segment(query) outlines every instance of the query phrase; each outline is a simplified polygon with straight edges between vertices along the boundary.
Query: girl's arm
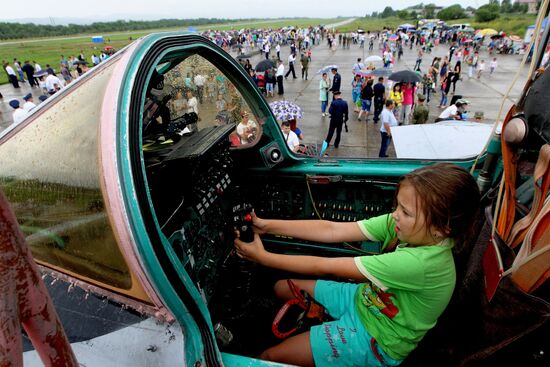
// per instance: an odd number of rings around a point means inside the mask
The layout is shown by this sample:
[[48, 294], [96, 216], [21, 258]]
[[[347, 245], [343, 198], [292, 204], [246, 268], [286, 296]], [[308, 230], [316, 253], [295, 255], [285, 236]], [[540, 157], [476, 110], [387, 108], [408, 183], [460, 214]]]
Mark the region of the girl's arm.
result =
[[313, 256], [291, 255], [276, 254], [266, 251], [258, 234], [255, 234], [254, 242], [249, 243], [243, 242], [238, 239], [235, 240], [235, 245], [238, 256], [247, 260], [252, 261], [267, 267], [309, 276], [322, 277], [335, 277], [360, 281], [364, 281], [365, 277], [360, 273], [355, 264], [353, 257], [327, 258]]
[[258, 218], [254, 213], [252, 214], [255, 231], [261, 234], [266, 233], [270, 234], [287, 236], [316, 242], [333, 243], [350, 241], [375, 240], [374, 238], [367, 238], [361, 230], [357, 222], [334, 222], [322, 220], [271, 220]]

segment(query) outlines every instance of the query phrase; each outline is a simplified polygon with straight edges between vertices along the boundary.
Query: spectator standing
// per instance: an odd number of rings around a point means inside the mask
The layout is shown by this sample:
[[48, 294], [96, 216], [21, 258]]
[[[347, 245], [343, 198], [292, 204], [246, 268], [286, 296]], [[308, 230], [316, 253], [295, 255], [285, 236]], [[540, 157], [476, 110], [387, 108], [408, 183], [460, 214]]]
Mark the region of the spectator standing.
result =
[[392, 127], [398, 126], [398, 123], [396, 119], [393, 111], [394, 105], [394, 100], [388, 99], [385, 103], [385, 107], [381, 114], [382, 123], [380, 128], [381, 138], [381, 145], [379, 153], [379, 158], [388, 158], [387, 151], [392, 139]]
[[393, 108], [392, 110], [399, 122], [400, 117], [401, 107], [403, 100], [403, 94], [401, 90], [401, 83], [396, 83], [390, 92], [389, 99], [391, 99], [394, 103]]
[[480, 78], [485, 69], [485, 62], [486, 61], [482, 60], [478, 63], [477, 68], [477, 79], [481, 79]]
[[341, 92], [339, 91], [333, 92], [334, 98], [329, 108], [330, 120], [329, 130], [327, 136], [325, 140], [327, 146], [330, 145], [334, 132], [336, 131], [336, 136], [334, 144], [335, 149], [339, 147], [341, 137], [342, 125], [348, 121], [349, 115], [349, 111], [348, 107], [347, 102], [341, 99]]
[[370, 112], [372, 103], [372, 99], [374, 94], [372, 86], [373, 86], [373, 79], [369, 79], [363, 83], [360, 96], [361, 102], [361, 110], [358, 116], [358, 121], [361, 121], [361, 117], [364, 112], [365, 114], [365, 121], [368, 122], [368, 116]]
[[277, 58], [277, 60], [280, 60], [280, 52], [281, 48], [280, 43], [277, 43], [276, 47], [275, 47]]
[[418, 101], [416, 105], [415, 103], [415, 108], [412, 115], [413, 124], [423, 124], [427, 122], [429, 115], [429, 111], [428, 107], [424, 104], [426, 97], [422, 94], [418, 94], [417, 99]]
[[364, 64], [360, 61], [363, 59], [359, 58], [358, 58], [356, 63], [353, 65], [352, 69], [352, 73], [355, 75], [365, 68]]
[[276, 82], [276, 80], [275, 71], [271, 68], [270, 68], [265, 71], [264, 76], [266, 84], [266, 96], [269, 97], [269, 96], [274, 97], [274, 86]]
[[361, 102], [360, 98], [363, 82], [363, 81], [360, 75], [356, 74], [351, 84], [352, 86], [352, 99], [354, 106], [354, 112], [359, 114], [360, 110]]
[[402, 104], [401, 115], [401, 121], [407, 126], [410, 122], [410, 117], [412, 112], [412, 108], [414, 104], [414, 97], [416, 94], [416, 86], [412, 83], [405, 83], [402, 89], [403, 100]]
[[35, 70], [33, 66], [30, 64], [28, 60], [24, 61], [24, 66], [23, 64], [22, 69], [25, 73], [30, 86], [33, 87], [38, 85], [37, 81], [35, 79], [34, 74]]
[[288, 57], [288, 63], [289, 69], [285, 75], [285, 79], [289, 77], [288, 76], [292, 71], [293, 79], [297, 79], [294, 66], [296, 60], [296, 56], [295, 53], [291, 53]]
[[308, 80], [308, 73], [309, 63], [310, 61], [306, 53], [302, 53], [300, 61], [302, 70], [302, 80]]
[[429, 68], [427, 72], [423, 74], [422, 81], [423, 93], [426, 98], [427, 96], [427, 103], [429, 103], [430, 99], [430, 95], [433, 88], [434, 83], [432, 78], [433, 72], [431, 69], [432, 67]]
[[473, 78], [474, 74], [474, 72], [477, 68], [479, 60], [479, 56], [478, 51], [475, 51], [470, 60], [469, 65], [468, 75], [470, 79]]
[[452, 92], [454, 95], [456, 88], [456, 83], [460, 80], [461, 74], [461, 61], [457, 61], [453, 70], [453, 72], [451, 81], [453, 88], [453, 92]]
[[206, 80], [204, 76], [200, 74], [196, 74], [198, 75], [195, 75], [193, 80], [196, 87], [197, 93], [199, 100], [200, 104], [204, 103], [203, 102], [204, 94], [204, 87]]
[[68, 65], [62, 64], [60, 66], [61, 70], [60, 72], [64, 81], [65, 81], [65, 85], [69, 84], [71, 82], [72, 78], [69, 70], [67, 66]]
[[321, 114], [323, 117], [327, 115], [326, 111], [328, 100], [328, 96], [329, 84], [330, 82], [328, 78], [327, 73], [323, 73], [319, 85], [319, 93], [320, 91], [319, 99], [321, 102], [321, 108], [322, 114]]
[[278, 65], [276, 73], [276, 77], [278, 90], [278, 95], [284, 95], [284, 88], [283, 84], [284, 72], [284, 65], [283, 63], [280, 59], [277, 61]]
[[373, 119], [374, 123], [378, 123], [384, 104], [386, 95], [385, 93], [384, 78], [379, 76], [378, 83], [374, 84], [373, 90], [374, 98], [373, 103], [374, 101], [374, 115]]
[[32, 62], [34, 65], [35, 73], [37, 73], [42, 70], [41, 66], [35, 61], [32, 61]]
[[[495, 70], [496, 70], [498, 63], [496, 57], [494, 58], [493, 59], [490, 64], [490, 74], [492, 75]], [[544, 65], [543, 63], [542, 65]]]
[[329, 90], [333, 93], [333, 101], [334, 99], [334, 94], [337, 92], [341, 92], [340, 87], [341, 89], [341, 75], [337, 72], [337, 68], [333, 68], [332, 67], [331, 72], [333, 75], [332, 84]]
[[439, 107], [441, 108], [445, 108], [447, 102], [447, 98], [448, 86], [450, 82], [448, 75], [443, 75], [440, 80], [441, 86], [441, 98]]
[[14, 58], [14, 66], [17, 73], [19, 77], [19, 82], [25, 83], [24, 75], [20, 62], [16, 59], [18, 58]]
[[11, 84], [12, 82], [13, 87], [16, 88], [20, 88], [15, 71], [14, 70], [10, 65], [9, 63], [5, 63], [4, 66], [4, 68], [8, 76], [8, 79]]

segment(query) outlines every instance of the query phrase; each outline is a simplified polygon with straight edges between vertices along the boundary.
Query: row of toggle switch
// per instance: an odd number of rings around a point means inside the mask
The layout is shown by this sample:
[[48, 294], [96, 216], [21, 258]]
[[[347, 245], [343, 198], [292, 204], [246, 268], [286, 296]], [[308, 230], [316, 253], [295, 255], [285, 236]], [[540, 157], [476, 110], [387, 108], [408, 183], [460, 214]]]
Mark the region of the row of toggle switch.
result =
[[[317, 206], [320, 210], [327, 209], [336, 210], [340, 211], [349, 212], [355, 211], [354, 205], [340, 202], [320, 201]], [[382, 206], [378, 204], [377, 205], [373, 204], [366, 204], [364, 207], [364, 212], [369, 213], [377, 213], [382, 210]]]

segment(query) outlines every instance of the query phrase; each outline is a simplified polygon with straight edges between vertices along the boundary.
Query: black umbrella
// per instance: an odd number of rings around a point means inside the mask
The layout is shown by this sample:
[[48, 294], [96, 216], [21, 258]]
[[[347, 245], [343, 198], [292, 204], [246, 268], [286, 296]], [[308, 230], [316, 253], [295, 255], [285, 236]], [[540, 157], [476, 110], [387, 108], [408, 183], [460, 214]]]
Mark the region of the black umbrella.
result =
[[407, 70], [403, 70], [396, 72], [392, 73], [389, 77], [389, 79], [394, 81], [408, 83], [420, 82], [421, 80], [421, 76], [415, 72]]
[[84, 65], [88, 64], [88, 62], [83, 60], [75, 60], [74, 62], [73, 60], [73, 65]]
[[256, 72], [264, 72], [267, 70], [275, 67], [275, 65], [273, 61], [268, 59], [264, 59], [257, 64], [255, 68]]

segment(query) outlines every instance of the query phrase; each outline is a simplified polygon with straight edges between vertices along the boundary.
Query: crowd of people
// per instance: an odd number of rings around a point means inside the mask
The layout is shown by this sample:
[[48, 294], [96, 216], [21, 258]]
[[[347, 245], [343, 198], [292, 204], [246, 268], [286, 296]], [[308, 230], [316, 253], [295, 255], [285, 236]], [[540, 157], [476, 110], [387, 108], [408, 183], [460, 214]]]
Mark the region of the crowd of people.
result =
[[[498, 60], [493, 54], [502, 47], [512, 47], [504, 42], [496, 42], [492, 38], [486, 47], [492, 58], [489, 62], [481, 57], [480, 49], [486, 40], [482, 37], [471, 39], [472, 35], [459, 30], [438, 30], [415, 32], [385, 29], [379, 32], [362, 32], [340, 33], [321, 27], [312, 27], [304, 29], [286, 28], [276, 30], [249, 30], [229, 32], [207, 32], [203, 34], [221, 46], [236, 51], [236, 56], [244, 68], [266, 97], [284, 96], [284, 81], [289, 78], [297, 79], [300, 71], [302, 80], [308, 80], [313, 47], [325, 41], [331, 51], [348, 48], [352, 45], [368, 49], [371, 54], [376, 54], [376, 42], [380, 57], [380, 66], [372, 62], [365, 64], [360, 57], [352, 67], [351, 103], [356, 120], [368, 122], [372, 112], [372, 122], [377, 123], [382, 119], [380, 130], [382, 142], [379, 156], [385, 158], [387, 147], [391, 141], [391, 126], [405, 124], [420, 124], [451, 119], [463, 120], [469, 118], [466, 109], [468, 103], [460, 94], [459, 82], [465, 77], [481, 79], [487, 70], [490, 76], [498, 67]], [[338, 148], [342, 127], [349, 117], [348, 113], [339, 113], [337, 123], [330, 111], [331, 104], [339, 94], [339, 100], [345, 101], [342, 95], [342, 77], [337, 67], [322, 73], [319, 82], [319, 96], [321, 116], [330, 118], [331, 122], [324, 144], [328, 146], [333, 135], [337, 134], [334, 147]], [[394, 70], [394, 66], [408, 49], [417, 56], [413, 70], [419, 75], [418, 82], [403, 82], [391, 80], [386, 77]], [[249, 59], [255, 52], [262, 54], [267, 61], [271, 60], [271, 68], [254, 68]], [[443, 57], [433, 57], [428, 65], [425, 60], [435, 46], [444, 47], [449, 46], [448, 54]], [[438, 93], [437, 106], [443, 110], [430, 121], [430, 105]], [[281, 58], [281, 47], [288, 47], [289, 53], [287, 58]], [[385, 69], [388, 73], [376, 74]]]
[[[64, 55], [60, 55], [59, 66], [58, 70], [46, 63], [44, 68], [36, 61], [24, 60], [22, 64], [18, 58], [13, 58], [13, 62], [2, 60], [2, 66], [7, 75], [9, 83], [16, 89], [21, 88], [20, 84], [28, 84], [29, 87], [38, 89], [40, 94], [39, 99], [42, 102], [49, 96], [54, 94], [79, 77], [88, 71], [88, 62], [82, 50], [81, 53], [76, 57], [72, 55], [67, 59]], [[9, 101], [9, 105], [13, 108], [13, 122], [18, 123], [24, 119], [35, 105], [32, 102], [32, 92], [19, 99], [13, 99]], [[111, 53], [107, 51], [102, 51], [98, 56], [94, 53], [90, 58], [92, 66], [96, 66], [110, 57]]]

